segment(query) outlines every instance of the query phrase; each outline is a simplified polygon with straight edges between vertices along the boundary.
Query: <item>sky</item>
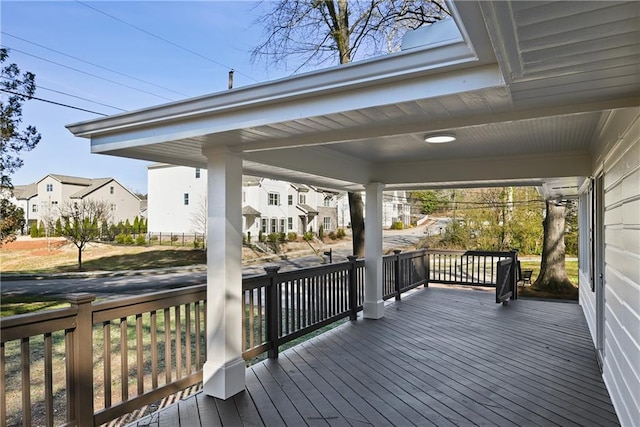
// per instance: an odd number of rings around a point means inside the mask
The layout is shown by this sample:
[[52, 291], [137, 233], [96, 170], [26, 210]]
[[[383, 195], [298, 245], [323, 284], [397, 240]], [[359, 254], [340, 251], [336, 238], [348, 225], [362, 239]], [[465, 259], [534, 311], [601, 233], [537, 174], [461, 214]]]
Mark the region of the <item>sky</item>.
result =
[[[10, 50], [7, 63], [16, 63], [22, 71], [30, 71], [36, 74], [36, 97], [108, 115], [227, 90], [229, 69], [235, 69], [234, 87], [245, 86], [290, 75], [288, 69], [268, 68], [262, 63], [251, 64], [250, 51], [263, 40], [264, 30], [255, 20], [266, 5], [248, 1], [110, 1], [4, 1], [0, 3], [1, 44]], [[91, 178], [113, 177], [130, 190], [143, 194], [147, 192], [147, 162], [91, 153], [89, 139], [74, 137], [64, 125], [100, 117], [96, 114], [31, 99], [23, 105], [23, 125], [34, 125], [43, 137], [35, 149], [22, 155], [25, 165], [12, 176], [13, 185], [21, 185], [36, 182], [50, 173]]]

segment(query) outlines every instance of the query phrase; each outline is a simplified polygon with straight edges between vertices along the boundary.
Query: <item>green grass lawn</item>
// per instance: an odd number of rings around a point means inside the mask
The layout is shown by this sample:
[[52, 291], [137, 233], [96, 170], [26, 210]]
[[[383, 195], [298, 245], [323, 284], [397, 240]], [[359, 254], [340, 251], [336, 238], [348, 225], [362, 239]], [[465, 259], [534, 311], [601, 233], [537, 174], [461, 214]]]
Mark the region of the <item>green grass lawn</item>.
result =
[[[519, 287], [518, 296], [539, 298], [560, 299], [577, 300], [578, 296], [578, 292], [577, 288], [578, 284], [578, 260], [567, 260], [565, 263], [565, 267], [569, 278], [576, 288], [573, 292], [566, 294], [561, 294], [559, 295], [550, 293], [546, 293], [533, 290], [529, 287]], [[524, 270], [533, 270], [531, 279], [531, 283], [534, 283], [540, 272], [540, 261], [521, 261], [521, 268]]]

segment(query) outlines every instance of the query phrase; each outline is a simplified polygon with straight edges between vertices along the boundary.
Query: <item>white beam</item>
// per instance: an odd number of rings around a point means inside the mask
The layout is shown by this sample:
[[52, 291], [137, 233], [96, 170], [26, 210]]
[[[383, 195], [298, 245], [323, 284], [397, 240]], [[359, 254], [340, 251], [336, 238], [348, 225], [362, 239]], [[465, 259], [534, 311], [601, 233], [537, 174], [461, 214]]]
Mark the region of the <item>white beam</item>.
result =
[[589, 176], [591, 172], [591, 157], [589, 153], [580, 152], [578, 153], [554, 153], [534, 155], [523, 155], [492, 158], [483, 158], [405, 162], [377, 164], [372, 167], [372, 179], [391, 184], [402, 184], [440, 182], [454, 182], [496, 180], [520, 180], [558, 177]]
[[207, 241], [207, 360], [203, 368], [204, 391], [208, 395], [223, 399], [226, 399], [244, 390], [245, 384], [245, 365], [242, 356], [241, 328], [242, 276], [241, 252], [242, 236], [241, 188], [242, 182], [242, 161], [237, 155], [225, 151], [203, 150], [203, 154], [207, 157], [208, 202]]
[[383, 246], [383, 232], [382, 227], [383, 217], [383, 212], [382, 205], [384, 184], [377, 182], [373, 182], [366, 185], [365, 221], [365, 293], [363, 307], [364, 318], [371, 319], [378, 319], [384, 317], [384, 306], [382, 286], [383, 278], [382, 266]]

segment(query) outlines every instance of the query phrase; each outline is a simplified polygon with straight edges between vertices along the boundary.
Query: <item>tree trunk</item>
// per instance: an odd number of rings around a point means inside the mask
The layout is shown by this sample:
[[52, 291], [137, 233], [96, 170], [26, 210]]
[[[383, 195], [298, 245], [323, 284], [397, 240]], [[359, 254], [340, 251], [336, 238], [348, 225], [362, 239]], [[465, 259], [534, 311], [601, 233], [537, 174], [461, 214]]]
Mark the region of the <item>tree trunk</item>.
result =
[[544, 230], [543, 239], [543, 248], [540, 273], [532, 287], [534, 289], [557, 293], [561, 293], [576, 289], [568, 278], [565, 267], [565, 246], [564, 239], [566, 208], [563, 206], [557, 206], [552, 202], [546, 201], [546, 216], [543, 223]]
[[81, 270], [82, 268], [82, 248], [80, 247], [78, 247], [78, 270]]
[[352, 233], [352, 241], [353, 255], [360, 258], [364, 257], [364, 245], [365, 241], [364, 234], [364, 213], [362, 196], [360, 192], [349, 192], [348, 195]]

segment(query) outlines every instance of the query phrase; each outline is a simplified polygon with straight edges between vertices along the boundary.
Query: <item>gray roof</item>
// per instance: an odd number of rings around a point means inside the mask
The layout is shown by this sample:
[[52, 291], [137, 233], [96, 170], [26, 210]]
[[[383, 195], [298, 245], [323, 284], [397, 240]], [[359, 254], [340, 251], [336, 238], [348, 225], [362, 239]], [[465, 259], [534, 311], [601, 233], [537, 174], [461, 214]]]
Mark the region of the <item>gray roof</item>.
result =
[[319, 212], [315, 209], [310, 206], [303, 204], [298, 204], [297, 207], [299, 209], [307, 215], [317, 215]]
[[28, 200], [38, 195], [37, 188], [37, 184], [35, 183], [24, 185], [18, 185], [14, 186], [13, 194], [16, 199], [23, 200]]
[[55, 174], [48, 174], [47, 176], [43, 177], [40, 181], [48, 176], [52, 177], [57, 180], [64, 184], [81, 185], [87, 186], [91, 184], [92, 179], [88, 178], [68, 176]]
[[88, 179], [89, 183], [87, 187], [71, 195], [70, 198], [75, 199], [81, 199], [100, 188], [101, 187], [114, 180], [113, 178], [100, 178], [96, 179]]
[[261, 216], [261, 212], [260, 212], [254, 208], [249, 205], [242, 207], [242, 215], [247, 216]]

